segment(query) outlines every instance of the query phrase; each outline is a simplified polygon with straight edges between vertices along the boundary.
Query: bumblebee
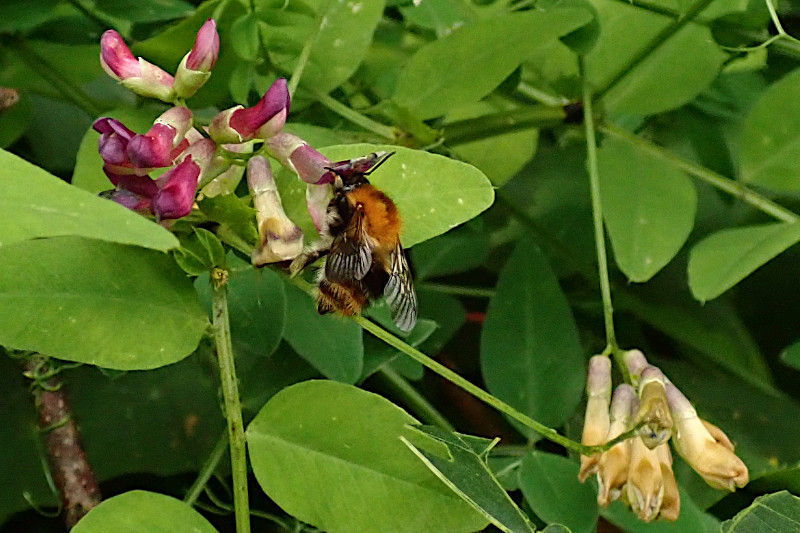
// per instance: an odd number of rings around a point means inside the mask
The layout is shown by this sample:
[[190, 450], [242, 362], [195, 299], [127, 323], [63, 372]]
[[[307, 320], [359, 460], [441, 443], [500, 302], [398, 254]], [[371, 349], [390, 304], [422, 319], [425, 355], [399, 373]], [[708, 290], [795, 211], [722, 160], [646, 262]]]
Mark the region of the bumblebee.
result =
[[409, 332], [417, 321], [417, 298], [407, 260], [399, 238], [402, 227], [402, 221], [396, 205], [386, 194], [370, 184], [367, 177], [394, 153], [378, 152], [359, 158], [335, 163], [327, 169], [334, 174], [333, 196], [328, 205], [326, 215], [326, 226], [321, 230], [320, 240], [313, 244], [291, 263], [290, 272], [295, 275], [308, 265], [324, 255], [328, 255], [325, 267], [318, 272], [317, 308], [320, 315], [335, 311], [348, 316], [359, 314], [371, 299], [385, 296], [394, 321], [400, 331]]

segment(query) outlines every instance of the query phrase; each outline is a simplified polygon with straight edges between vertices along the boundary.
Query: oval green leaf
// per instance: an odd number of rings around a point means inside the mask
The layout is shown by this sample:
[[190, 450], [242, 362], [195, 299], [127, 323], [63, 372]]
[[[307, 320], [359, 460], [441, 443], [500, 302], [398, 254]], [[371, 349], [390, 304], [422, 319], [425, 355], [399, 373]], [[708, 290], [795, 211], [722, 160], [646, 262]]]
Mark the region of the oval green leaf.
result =
[[0, 150], [0, 179], [3, 183], [3, 193], [0, 197], [0, 247], [29, 239], [70, 235], [86, 237], [162, 250], [178, 247], [178, 240], [166, 229], [111, 201], [99, 198], [68, 184], [38, 167], [4, 150]]
[[555, 276], [539, 248], [528, 240], [521, 240], [500, 274], [495, 296], [490, 300], [481, 338], [481, 366], [484, 379], [490, 392], [531, 417], [549, 426], [559, 426], [571, 416], [581, 399], [584, 382], [584, 362], [577, 329], [571, 310]]
[[305, 60], [301, 84], [309, 89], [326, 94], [346, 80], [355, 72], [365, 55], [384, 10], [384, 0], [376, 0], [353, 2], [318, 0], [309, 0], [305, 2], [275, 3], [270, 7], [265, 3], [260, 3], [256, 13], [269, 26], [264, 33], [270, 61], [281, 70], [292, 74], [297, 67], [298, 61]]
[[796, 69], [769, 87], [761, 96], [746, 118], [743, 126], [740, 149], [741, 181], [782, 191], [792, 191], [800, 189], [800, 167], [797, 162], [800, 158], [800, 108], [797, 104], [797, 96], [800, 91], [800, 69]]
[[655, 156], [641, 152], [627, 142], [608, 138], [598, 152], [598, 158], [603, 214], [612, 244], [615, 259], [620, 269], [634, 282], [643, 282], [648, 280], [671, 261], [686, 241], [693, 227], [697, 204], [697, 195], [694, 185], [684, 173]]
[[167, 255], [139, 248], [74, 237], [27, 241], [0, 247], [0, 343], [10, 348], [38, 351], [57, 358], [121, 370], [151, 369], [176, 362], [193, 352], [207, 328], [208, 321], [189, 280]]
[[723, 230], [707, 237], [694, 246], [689, 256], [688, 271], [689, 286], [695, 298], [701, 301], [706, 301], [717, 297], [735, 285], [758, 268], [791, 246], [800, 241], [800, 223], [772, 223], [763, 225], [737, 228]]
[[578, 479], [579, 468], [577, 463], [565, 457], [542, 452], [531, 452], [524, 457], [519, 472], [520, 487], [526, 500], [537, 515], [547, 523], [555, 522], [567, 526], [573, 533], [589, 533], [595, 530], [598, 514], [595, 489], [591, 483], [581, 484]]
[[286, 320], [283, 336], [296, 352], [329, 379], [351, 384], [357, 382], [363, 370], [364, 347], [361, 328], [354, 322], [333, 314], [320, 315], [312, 298], [301, 289], [290, 283], [286, 283]]
[[[344, 160], [382, 150], [397, 152], [369, 177], [370, 182], [383, 191], [395, 202], [403, 218], [404, 224], [402, 243], [406, 248], [446, 232], [478, 215], [492, 205], [494, 198], [494, 190], [490, 181], [481, 171], [468, 164], [431, 153], [391, 145], [354, 144], [328, 147], [320, 151], [333, 161]], [[308, 214], [305, 199], [305, 185], [283, 168], [279, 175], [279, 184], [286, 213], [310, 236], [316, 236]]]
[[521, 64], [533, 51], [582, 26], [593, 20], [592, 11], [582, 8], [558, 8], [546, 11], [529, 11], [475, 21], [454, 31], [445, 37], [422, 46], [410, 59], [400, 74], [393, 100], [419, 118], [427, 119], [442, 115], [460, 106], [476, 102], [491, 92]]
[[165, 495], [139, 490], [135, 490], [121, 494], [104, 501], [82, 518], [72, 530], [72, 533], [154, 533], [216, 533], [217, 531], [206, 519], [186, 503]]
[[783, 491], [758, 497], [749, 507], [737, 514], [734, 518], [723, 523], [721, 533], [768, 533], [784, 531], [796, 531], [800, 529], [800, 499], [787, 491]]
[[400, 440], [406, 425], [417, 423], [410, 415], [384, 398], [351, 386], [329, 381], [308, 381], [284, 389], [268, 402], [247, 429], [248, 449], [255, 476], [266, 494], [289, 514], [326, 531], [368, 533], [438, 531], [466, 532], [480, 530], [487, 522], [436, 478]]
[[[716, 44], [709, 28], [690, 23], [683, 27], [650, 53], [646, 58], [627, 72], [601, 99], [608, 112], [638, 115], [648, 115], [676, 108], [691, 100], [713, 82], [727, 56]], [[592, 0], [599, 14], [602, 30], [595, 46], [586, 57], [588, 80], [591, 86], [598, 89], [606, 87], [618, 73], [666, 27], [674, 23], [674, 18], [652, 12], [615, 0]]]

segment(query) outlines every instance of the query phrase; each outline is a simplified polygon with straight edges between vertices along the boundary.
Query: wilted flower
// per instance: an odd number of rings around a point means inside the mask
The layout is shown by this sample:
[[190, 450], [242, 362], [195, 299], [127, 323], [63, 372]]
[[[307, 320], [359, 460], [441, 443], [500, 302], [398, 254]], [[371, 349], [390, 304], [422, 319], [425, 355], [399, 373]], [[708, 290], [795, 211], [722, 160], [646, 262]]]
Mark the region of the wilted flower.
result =
[[733, 451], [733, 446], [721, 430], [701, 420], [687, 398], [672, 383], [666, 385], [666, 394], [675, 425], [673, 440], [676, 450], [708, 484], [715, 488], [733, 491], [737, 487], [743, 487], [749, 482], [749, 473], [747, 467]]
[[659, 462], [662, 472], [662, 477], [664, 490], [659, 517], [664, 520], [669, 521], [674, 521], [679, 518], [680, 508], [680, 496], [678, 486], [672, 468], [673, 461], [669, 445], [665, 443], [655, 448], [656, 453], [658, 454]]
[[208, 79], [218, 57], [220, 42], [214, 19], [209, 18], [203, 25], [198, 32], [196, 40], [192, 49], [182, 60], [176, 72], [174, 86], [175, 93], [178, 97], [187, 98], [193, 95]]
[[[657, 516], [660, 510], [664, 493], [664, 485], [658, 451], [647, 447], [640, 437], [629, 438], [631, 447], [628, 480], [626, 486], [627, 498], [632, 510], [645, 522], [649, 522]], [[660, 446], [668, 446], [666, 443]]]
[[[590, 359], [586, 386], [587, 400], [586, 410], [581, 443], [588, 446], [600, 445], [605, 443], [608, 436], [610, 424], [609, 411], [612, 385], [611, 376], [611, 362], [608, 356], [596, 355]], [[597, 472], [597, 465], [601, 454], [595, 454], [591, 456], [581, 455], [581, 466], [578, 479], [583, 482], [591, 475]]]
[[116, 30], [108, 30], [101, 36], [101, 51], [100, 55], [101, 65], [108, 74], [127, 88], [142, 96], [156, 98], [166, 102], [174, 101], [175, 95], [173, 87], [174, 81], [173, 77], [165, 71], [141, 58], [135, 58], [122, 38]]
[[253, 195], [259, 234], [261, 242], [253, 252], [251, 257], [253, 264], [257, 266], [292, 259], [301, 253], [303, 249], [303, 232], [285, 215], [275, 181], [266, 158], [262, 156], [253, 156], [248, 163], [247, 176], [248, 185]]
[[[598, 504], [604, 506], [608, 505], [619, 497], [627, 481], [631, 454], [631, 439], [626, 439], [612, 447], [601, 455], [598, 464], [597, 478], [598, 482]], [[635, 390], [629, 385], [623, 384], [614, 389], [610, 410], [610, 425], [606, 442], [613, 440], [630, 429], [632, 418], [638, 407], [638, 401]]]
[[216, 115], [210, 124], [209, 133], [213, 139], [222, 144], [243, 142], [255, 138], [269, 138], [276, 134], [282, 129], [289, 112], [290, 100], [287, 83], [284, 78], [279, 78], [272, 85], [259, 102], [254, 107], [246, 108], [240, 105], [223, 111]]

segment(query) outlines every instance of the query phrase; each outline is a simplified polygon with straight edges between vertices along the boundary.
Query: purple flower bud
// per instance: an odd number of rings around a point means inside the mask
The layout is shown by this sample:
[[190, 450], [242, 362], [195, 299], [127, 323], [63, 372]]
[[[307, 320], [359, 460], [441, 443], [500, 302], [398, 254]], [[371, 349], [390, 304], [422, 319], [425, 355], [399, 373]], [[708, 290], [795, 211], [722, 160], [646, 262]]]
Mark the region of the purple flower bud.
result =
[[106, 173], [110, 172], [116, 174], [128, 174], [135, 172], [129, 160], [127, 153], [127, 148], [130, 141], [136, 134], [130, 130], [117, 120], [105, 117], [94, 121], [93, 128], [101, 134], [98, 144], [99, 152], [108, 170]]
[[191, 96], [206, 83], [210, 76], [210, 72], [216, 62], [219, 51], [219, 38], [216, 27], [216, 22], [212, 19], [208, 19], [198, 32], [194, 47], [182, 60], [176, 72], [174, 84], [174, 89], [177, 96], [183, 98], [187, 98]]
[[140, 58], [134, 57], [122, 38], [115, 30], [107, 30], [101, 38], [101, 51], [100, 58], [102, 67], [110, 76], [118, 81], [127, 88], [142, 96], [156, 98], [169, 103], [176, 97], [173, 88], [174, 81], [173, 77], [160, 68]]
[[121, 189], [114, 189], [100, 194], [101, 195], [129, 209], [142, 214], [149, 214], [151, 211], [152, 202], [149, 197], [143, 196], [127, 190]]
[[271, 136], [277, 133], [283, 126], [289, 111], [290, 99], [287, 84], [285, 78], [278, 78], [258, 103], [249, 109], [239, 106], [220, 112], [212, 121], [209, 128], [209, 132], [212, 138], [222, 144], [243, 142], [257, 137], [260, 129], [264, 126], [264, 133]]
[[159, 190], [153, 198], [152, 211], [158, 220], [181, 218], [189, 214], [194, 203], [198, 180], [200, 173], [200, 168], [189, 155], [179, 164], [156, 180]]
[[311, 147], [307, 144], [303, 144], [292, 151], [289, 160], [296, 173], [305, 183], [317, 184], [333, 183], [334, 174], [328, 170], [334, 163]]
[[217, 32], [216, 23], [213, 18], [209, 18], [203, 25], [198, 32], [194, 46], [188, 56], [186, 63], [186, 67], [191, 70], [207, 72], [214, 68], [218, 55], [220, 43], [219, 36]]

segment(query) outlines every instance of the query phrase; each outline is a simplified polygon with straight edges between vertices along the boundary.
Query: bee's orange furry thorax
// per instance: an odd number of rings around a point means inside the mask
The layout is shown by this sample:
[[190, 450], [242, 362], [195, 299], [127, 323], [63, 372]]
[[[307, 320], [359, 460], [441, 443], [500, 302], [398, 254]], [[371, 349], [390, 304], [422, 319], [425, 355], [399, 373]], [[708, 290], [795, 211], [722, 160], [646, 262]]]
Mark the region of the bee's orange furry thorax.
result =
[[360, 205], [363, 210], [367, 225], [367, 233], [382, 246], [392, 249], [397, 244], [402, 226], [402, 221], [396, 206], [392, 200], [381, 191], [370, 185], [363, 185], [347, 193], [348, 202], [355, 210]]

